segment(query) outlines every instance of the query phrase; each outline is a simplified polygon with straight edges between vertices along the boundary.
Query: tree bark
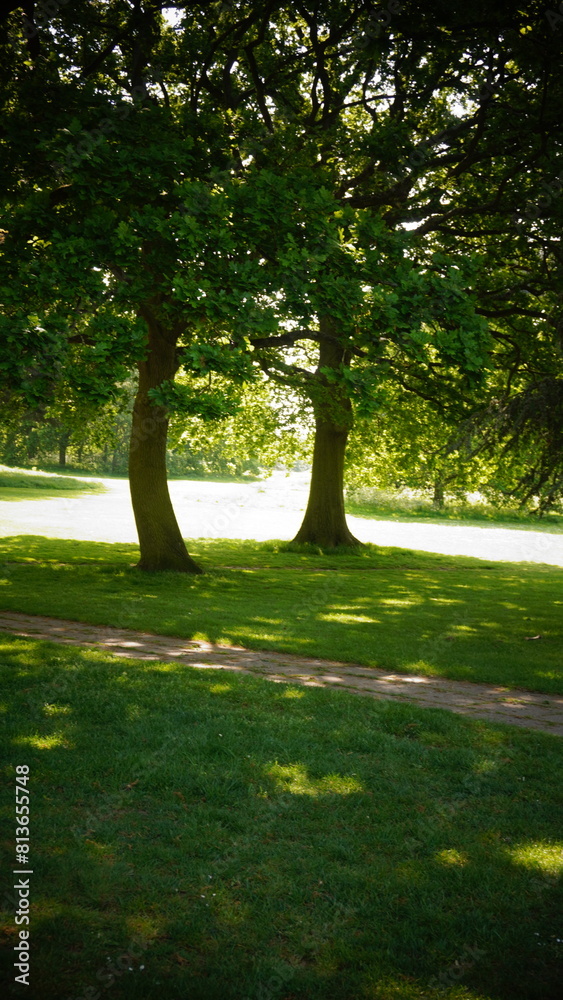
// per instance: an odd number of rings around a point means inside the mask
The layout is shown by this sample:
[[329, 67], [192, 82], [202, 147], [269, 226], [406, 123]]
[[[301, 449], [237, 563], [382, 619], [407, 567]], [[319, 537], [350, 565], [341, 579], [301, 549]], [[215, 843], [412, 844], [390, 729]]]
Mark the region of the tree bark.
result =
[[435, 480], [434, 487], [432, 505], [437, 509], [442, 509], [444, 506], [444, 485], [440, 480]]
[[176, 336], [164, 330], [159, 322], [149, 312], [142, 312], [148, 327], [148, 351], [146, 359], [138, 363], [139, 381], [133, 412], [129, 457], [129, 478], [132, 503], [139, 539], [141, 557], [137, 567], [147, 571], [174, 571], [199, 574], [202, 570], [190, 557], [180, 531], [169, 495], [166, 465], [166, 452], [168, 419], [164, 408], [151, 404], [147, 390], [158, 387], [162, 382], [172, 380], [177, 370], [176, 355]]
[[331, 368], [337, 370], [342, 362], [347, 360], [341, 347], [335, 339], [333, 323], [327, 318], [321, 318], [320, 325], [321, 334], [319, 360], [317, 372], [317, 390], [312, 395], [315, 417], [315, 436], [310, 490], [307, 507], [301, 527], [294, 539], [295, 543], [319, 545], [324, 548], [343, 546], [361, 546], [361, 542], [352, 535], [346, 521], [344, 498], [344, 461], [348, 435], [353, 423], [352, 407], [348, 396], [334, 384], [328, 382], [320, 369]]
[[64, 431], [59, 438], [59, 453], [58, 464], [62, 467], [66, 467], [66, 453], [68, 445], [70, 438], [70, 432]]

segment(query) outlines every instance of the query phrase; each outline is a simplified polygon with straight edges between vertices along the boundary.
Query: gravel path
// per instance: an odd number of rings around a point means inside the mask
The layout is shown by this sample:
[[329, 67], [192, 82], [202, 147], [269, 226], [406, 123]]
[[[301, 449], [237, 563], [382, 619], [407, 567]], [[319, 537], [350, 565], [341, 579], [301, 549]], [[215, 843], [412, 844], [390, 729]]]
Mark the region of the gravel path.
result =
[[262, 677], [269, 680], [311, 687], [332, 687], [371, 697], [412, 702], [425, 707], [442, 708], [488, 721], [530, 728], [552, 734], [563, 735], [563, 697], [472, 683], [387, 672], [361, 666], [274, 652], [252, 651], [239, 647], [222, 645], [108, 627], [93, 626], [52, 618], [0, 612], [0, 630], [24, 637], [99, 648], [120, 657], [177, 662], [198, 669], [220, 669]]

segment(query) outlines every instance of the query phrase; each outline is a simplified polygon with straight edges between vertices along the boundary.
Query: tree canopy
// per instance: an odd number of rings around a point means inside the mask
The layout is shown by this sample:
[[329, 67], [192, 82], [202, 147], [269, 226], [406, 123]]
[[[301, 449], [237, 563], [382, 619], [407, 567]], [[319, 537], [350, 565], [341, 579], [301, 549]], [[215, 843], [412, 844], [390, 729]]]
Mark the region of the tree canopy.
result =
[[[32, 406], [60, 397], [63, 385], [96, 405], [112, 401], [133, 365], [140, 374], [131, 437], [130, 482], [144, 568], [195, 571], [176, 523], [166, 484], [166, 440], [170, 414], [226, 417], [240, 406], [240, 387], [264, 374], [308, 398], [315, 414], [316, 436], [310, 504], [298, 539], [326, 544], [353, 543], [345, 524], [342, 494], [346, 442], [356, 412], [365, 416], [402, 391], [428, 402], [446, 417], [500, 411], [517, 427], [511, 394], [547, 401], [536, 387], [552, 377], [559, 389], [560, 330], [561, 123], [560, 36], [536, 3], [490, 5], [472, 0], [461, 11], [446, 4], [390, 3], [383, 14], [339, 2], [191, 4], [92, 0], [80, 5], [3, 4], [0, 36], [3, 130], [0, 370], [6, 393]], [[525, 427], [542, 435], [553, 463], [559, 440], [526, 417]], [[537, 194], [538, 170], [551, 195]]]

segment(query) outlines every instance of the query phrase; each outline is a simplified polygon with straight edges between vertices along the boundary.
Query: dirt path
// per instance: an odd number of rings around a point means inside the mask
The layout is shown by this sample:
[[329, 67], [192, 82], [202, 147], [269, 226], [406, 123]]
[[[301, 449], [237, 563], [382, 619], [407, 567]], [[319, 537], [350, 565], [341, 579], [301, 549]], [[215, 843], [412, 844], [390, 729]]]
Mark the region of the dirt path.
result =
[[204, 642], [114, 628], [85, 625], [75, 622], [37, 616], [0, 612], [0, 631], [31, 638], [100, 648], [119, 657], [177, 662], [196, 668], [220, 669], [262, 677], [269, 680], [311, 687], [330, 687], [368, 696], [416, 703], [424, 707], [441, 708], [493, 722], [525, 727], [563, 736], [563, 697], [485, 685], [412, 675], [390, 673], [372, 668], [275, 652], [255, 651], [233, 646], [219, 646]]

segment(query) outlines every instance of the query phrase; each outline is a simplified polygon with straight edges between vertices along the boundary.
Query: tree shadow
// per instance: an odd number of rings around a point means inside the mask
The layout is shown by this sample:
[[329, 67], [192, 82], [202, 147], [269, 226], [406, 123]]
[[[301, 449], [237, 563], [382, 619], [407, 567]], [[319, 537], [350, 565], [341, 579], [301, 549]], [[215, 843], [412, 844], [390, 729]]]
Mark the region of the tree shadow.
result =
[[[4, 638], [1, 651], [8, 812], [13, 813], [13, 764], [29, 764], [32, 823], [33, 974], [43, 1000], [64, 996], [152, 997], [160, 991], [173, 998], [357, 998], [481, 997], [491, 1000], [549, 1000], [559, 995], [556, 915], [561, 901], [554, 774], [560, 773], [562, 749], [557, 739], [471, 721], [443, 712], [357, 698], [338, 692], [302, 689], [211, 671], [203, 675], [174, 663], [117, 660], [104, 653]], [[13, 907], [5, 900], [4, 928], [10, 943], [14, 935]], [[12, 975], [9, 954], [4, 974]]]

